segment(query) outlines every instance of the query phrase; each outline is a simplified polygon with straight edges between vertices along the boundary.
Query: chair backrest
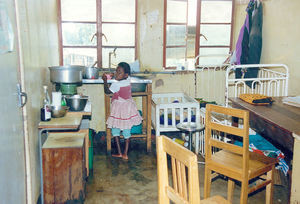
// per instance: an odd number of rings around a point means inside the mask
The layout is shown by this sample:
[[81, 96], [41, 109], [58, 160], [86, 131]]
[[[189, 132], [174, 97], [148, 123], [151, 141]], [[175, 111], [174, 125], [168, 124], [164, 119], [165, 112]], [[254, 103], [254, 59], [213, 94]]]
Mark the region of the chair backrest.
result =
[[[210, 160], [212, 156], [212, 150], [218, 149], [222, 149], [233, 153], [238, 154], [243, 156], [243, 170], [242, 174], [247, 175], [249, 167], [249, 112], [245, 110], [231, 108], [209, 104], [206, 106], [205, 129], [205, 151], [206, 153], [205, 157], [206, 161]], [[237, 139], [240, 139], [244, 142], [242, 147], [233, 144], [227, 143], [221, 140], [218, 140], [212, 137], [212, 131], [217, 131], [219, 135], [232, 135], [237, 136]], [[220, 113], [226, 119], [225, 122], [227, 123], [216, 122], [216, 120], [213, 120], [213, 116], [218, 115], [220, 116]], [[234, 123], [232, 122], [229, 126], [229, 120], [231, 116], [231, 122], [234, 116], [235, 117], [242, 120], [242, 124]]]
[[[163, 136], [158, 136], [156, 141], [157, 149], [157, 162], [158, 184], [158, 199], [160, 204], [170, 203], [170, 200], [176, 203], [200, 203], [200, 195], [199, 184], [198, 169], [197, 156], [193, 153], [182, 146], [174, 142], [167, 137]], [[171, 159], [170, 163], [172, 174], [170, 180], [168, 173], [169, 172], [167, 155], [170, 155]]]

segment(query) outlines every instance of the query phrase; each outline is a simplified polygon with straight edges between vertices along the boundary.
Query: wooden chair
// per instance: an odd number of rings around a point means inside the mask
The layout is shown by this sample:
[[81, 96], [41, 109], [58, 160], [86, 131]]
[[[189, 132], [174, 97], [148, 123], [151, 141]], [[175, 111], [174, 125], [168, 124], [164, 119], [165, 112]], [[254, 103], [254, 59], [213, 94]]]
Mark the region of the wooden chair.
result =
[[[199, 186], [198, 171], [197, 156], [193, 153], [182, 146], [174, 142], [167, 137], [163, 136], [158, 136], [156, 141], [157, 143], [157, 159], [158, 181], [158, 196], [159, 204], [163, 204], [170, 203], [170, 200], [176, 203], [189, 203], [200, 204], [200, 195]], [[228, 203], [225, 199], [220, 196], [216, 196], [210, 198], [206, 200], [201, 201], [202, 204], [209, 203]], [[167, 159], [167, 154], [171, 156], [172, 176], [172, 187], [169, 182]]]
[[[205, 169], [204, 192], [204, 198], [209, 197], [211, 185], [211, 172], [213, 171], [228, 177], [228, 193], [227, 198], [229, 202], [232, 202], [233, 197], [234, 183], [233, 179], [241, 182], [241, 194], [240, 203], [243, 204], [247, 203], [248, 194], [266, 186], [266, 203], [272, 203], [273, 193], [273, 174], [275, 165], [278, 161], [276, 159], [267, 157], [257, 153], [249, 152], [249, 112], [244, 110], [229, 108], [213, 105], [206, 105], [206, 119], [205, 123], [206, 127], [205, 132]], [[241, 128], [222, 124], [212, 121], [212, 113], [222, 114], [226, 116], [236, 117], [243, 120], [243, 127]], [[234, 135], [241, 138], [243, 142], [243, 147], [223, 142], [212, 138], [212, 131], [218, 131], [221, 133]], [[265, 181], [251, 188], [248, 187], [249, 181], [265, 174], [266, 172], [267, 174]], [[217, 148], [221, 150], [213, 154], [212, 153], [212, 148]]]

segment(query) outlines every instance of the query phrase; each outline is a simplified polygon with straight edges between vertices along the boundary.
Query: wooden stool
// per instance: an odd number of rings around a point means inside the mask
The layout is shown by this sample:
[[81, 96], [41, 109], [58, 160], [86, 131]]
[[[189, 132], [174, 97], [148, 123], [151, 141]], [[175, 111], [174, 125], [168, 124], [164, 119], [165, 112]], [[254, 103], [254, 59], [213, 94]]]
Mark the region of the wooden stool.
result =
[[[151, 152], [151, 110], [152, 90], [152, 85], [150, 82], [148, 85], [147, 83], [146, 91], [144, 92], [134, 92], [132, 93], [132, 97], [142, 97], [142, 108], [143, 120], [142, 125], [143, 123], [143, 129], [142, 134], [134, 135], [131, 136], [131, 138], [146, 138], [147, 148], [147, 152]], [[105, 94], [105, 118], [107, 122], [107, 120], [110, 114], [110, 105], [111, 99], [109, 98], [113, 95], [111, 94]], [[106, 136], [107, 144], [107, 153], [111, 155], [111, 140], [112, 136], [110, 127], [108, 129], [106, 124], [106, 132], [107, 138]]]

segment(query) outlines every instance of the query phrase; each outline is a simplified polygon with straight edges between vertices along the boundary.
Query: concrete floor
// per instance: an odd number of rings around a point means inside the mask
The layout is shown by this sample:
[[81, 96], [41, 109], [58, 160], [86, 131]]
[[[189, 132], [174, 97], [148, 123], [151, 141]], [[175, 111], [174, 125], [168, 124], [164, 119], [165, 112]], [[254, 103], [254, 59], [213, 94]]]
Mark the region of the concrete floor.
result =
[[[146, 204], [157, 203], [157, 172], [156, 163], [155, 144], [152, 149], [153, 149], [152, 153], [147, 154], [145, 150], [146, 149], [145, 142], [135, 140], [131, 141], [129, 152], [129, 161], [125, 161], [119, 158], [114, 158], [106, 156], [105, 151], [105, 142], [103, 138], [94, 142], [94, 160], [93, 173], [90, 177], [87, 184], [86, 204], [114, 204], [123, 203], [130, 204], [141, 203]], [[227, 188], [227, 182], [222, 178], [217, 178], [212, 184], [211, 195], [221, 195], [226, 198]], [[275, 185], [273, 203], [288, 203], [288, 192], [286, 186], [279, 185]], [[248, 203], [260, 204], [265, 202], [265, 190], [249, 195]], [[199, 164], [199, 173], [201, 198], [203, 198], [204, 176], [204, 165]], [[239, 203], [240, 193], [240, 186], [236, 185], [234, 196], [234, 203]], [[199, 157], [200, 160], [203, 159]]]

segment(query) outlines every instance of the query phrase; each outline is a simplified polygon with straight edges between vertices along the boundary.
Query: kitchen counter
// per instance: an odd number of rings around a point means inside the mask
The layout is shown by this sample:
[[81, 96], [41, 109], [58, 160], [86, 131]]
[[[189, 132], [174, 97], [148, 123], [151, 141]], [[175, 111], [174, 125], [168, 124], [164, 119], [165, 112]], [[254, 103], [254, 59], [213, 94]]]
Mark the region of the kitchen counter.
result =
[[[79, 131], [76, 133], [84, 133], [85, 135], [85, 155], [86, 159], [87, 177], [88, 175], [89, 165], [88, 160], [89, 156], [88, 154], [89, 142], [89, 138], [88, 129], [84, 130], [79, 130], [80, 126], [82, 122], [83, 116], [91, 116], [91, 109], [80, 112], [70, 112], [68, 111], [66, 115], [64, 117], [58, 118], [53, 118], [52, 117], [50, 121], [42, 121], [38, 124], [39, 132], [38, 138], [39, 140], [39, 147], [40, 163], [41, 173], [40, 171], [41, 181], [41, 203], [43, 204], [44, 202], [43, 175], [43, 166], [42, 151], [42, 147], [48, 136], [48, 132], [52, 131], [56, 132], [59, 131], [63, 131], [60, 133], [64, 133], [68, 131]], [[86, 106], [87, 110], [90, 107]], [[47, 134], [42, 134], [45, 133]]]
[[[130, 77], [131, 79], [131, 83], [140, 83], [147, 84], [152, 83], [152, 80], [142, 77]], [[82, 82], [84, 84], [102, 84], [104, 83], [101, 77], [97, 78], [99, 79], [83, 79]], [[113, 82], [117, 80], [108, 80], [108, 83], [112, 83]]]

